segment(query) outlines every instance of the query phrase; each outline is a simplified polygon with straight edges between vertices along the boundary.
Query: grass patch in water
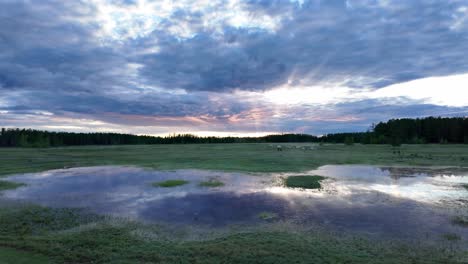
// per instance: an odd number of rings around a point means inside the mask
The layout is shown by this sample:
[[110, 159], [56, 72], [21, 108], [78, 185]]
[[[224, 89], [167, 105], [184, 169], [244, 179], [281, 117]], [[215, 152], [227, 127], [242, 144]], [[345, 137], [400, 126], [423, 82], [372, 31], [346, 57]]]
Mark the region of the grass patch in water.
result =
[[467, 191], [468, 189], [468, 184], [462, 184], [462, 187], [466, 189]]
[[272, 220], [277, 218], [279, 216], [275, 213], [271, 212], [262, 212], [258, 215], [258, 219], [259, 218], [263, 220]]
[[452, 219], [452, 223], [460, 226], [467, 227], [468, 227], [468, 217], [464, 216], [457, 216]]
[[461, 237], [459, 235], [452, 233], [447, 233], [441, 236], [443, 237], [443, 238], [449, 241], [457, 241], [461, 240]]
[[199, 186], [204, 187], [219, 187], [224, 186], [224, 183], [218, 180], [211, 179], [207, 181], [200, 182]]
[[288, 177], [285, 181], [285, 185], [288, 187], [295, 188], [313, 189], [317, 189], [321, 188], [320, 180], [321, 181], [325, 179], [325, 177], [321, 176], [313, 175], [315, 176], [292, 176]]
[[19, 187], [26, 185], [25, 184], [21, 183], [6, 181], [0, 181], [0, 191], [5, 190], [11, 189], [15, 189]]
[[156, 187], [175, 187], [187, 184], [189, 183], [189, 181], [183, 180], [167, 180], [165, 181], [152, 183], [153, 186]]

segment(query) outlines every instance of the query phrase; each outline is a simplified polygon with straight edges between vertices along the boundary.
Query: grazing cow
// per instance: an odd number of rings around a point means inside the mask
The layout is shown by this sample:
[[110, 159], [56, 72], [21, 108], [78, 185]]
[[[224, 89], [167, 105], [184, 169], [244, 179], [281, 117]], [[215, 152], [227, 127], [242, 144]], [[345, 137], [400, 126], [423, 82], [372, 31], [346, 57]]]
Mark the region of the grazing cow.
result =
[[282, 151], [282, 146], [281, 145], [277, 145], [277, 151]]

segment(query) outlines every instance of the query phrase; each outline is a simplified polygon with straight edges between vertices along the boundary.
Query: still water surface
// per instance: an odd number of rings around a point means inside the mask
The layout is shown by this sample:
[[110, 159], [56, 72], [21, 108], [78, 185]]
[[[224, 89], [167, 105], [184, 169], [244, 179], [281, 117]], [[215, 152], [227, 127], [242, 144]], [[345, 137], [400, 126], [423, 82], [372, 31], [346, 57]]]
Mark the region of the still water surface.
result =
[[[159, 171], [130, 167], [105, 166], [67, 169], [10, 176], [7, 180], [26, 183], [24, 187], [2, 192], [2, 199], [26, 201], [53, 207], [80, 207], [97, 213], [153, 222], [214, 227], [242, 224], [250, 225], [270, 221], [289, 221], [300, 224], [318, 224], [332, 227], [336, 229], [363, 232], [370, 234], [403, 237], [436, 237], [448, 233], [456, 233], [466, 240], [468, 236], [467, 228], [451, 224], [453, 217], [459, 215], [468, 216], [468, 191], [462, 185], [468, 183], [468, 169], [447, 169], [409, 168], [339, 165], [328, 165], [302, 174], [327, 176], [321, 190], [307, 190], [284, 188], [281, 180], [290, 175], [302, 175], [297, 173], [259, 174], [248, 174], [193, 170]], [[185, 185], [171, 188], [153, 187], [151, 183], [170, 179], [183, 179], [190, 182]], [[200, 182], [212, 179], [222, 181], [225, 186], [213, 188], [199, 186]], [[268, 216], [268, 220], [262, 219], [261, 214]]]

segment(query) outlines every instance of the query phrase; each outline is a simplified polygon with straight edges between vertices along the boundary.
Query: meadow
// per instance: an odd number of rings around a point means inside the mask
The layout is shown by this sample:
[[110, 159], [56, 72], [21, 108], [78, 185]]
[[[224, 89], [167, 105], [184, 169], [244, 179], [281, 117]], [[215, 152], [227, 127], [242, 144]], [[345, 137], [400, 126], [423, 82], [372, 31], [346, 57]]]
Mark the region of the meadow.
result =
[[190, 144], [144, 145], [94, 146], [66, 147], [52, 148], [0, 148], [0, 175], [6, 175], [16, 173], [36, 172], [54, 169], [89, 166], [106, 165], [132, 165], [146, 167], [161, 170], [184, 169], [200, 169], [251, 172], [285, 172], [310, 170], [322, 165], [333, 164], [405, 165], [416, 166], [468, 166], [468, 145], [406, 145], [396, 148], [389, 145], [357, 145], [330, 144], [318, 145], [296, 143], [278, 144], [283, 146], [283, 151], [276, 151], [276, 144], [268, 144]]
[[[407, 243], [399, 241], [374, 241], [362, 236], [338, 234], [319, 229], [297, 230], [279, 225], [275, 227], [240, 230], [234, 229], [224, 234], [205, 232], [199, 237], [192, 237], [187, 229], [168, 230], [164, 226], [150, 225], [93, 215], [82, 214], [75, 209], [54, 209], [32, 205], [0, 203], [0, 263], [303, 263], [462, 263], [467, 260], [468, 252], [459, 249], [457, 239], [441, 238], [440, 246], [433, 246], [422, 243]], [[385, 145], [355, 145], [327, 144], [323, 145], [301, 144], [281, 144], [283, 151], [277, 151], [276, 144], [195, 144], [189, 145], [88, 146], [55, 148], [0, 148], [0, 175], [5, 176], [16, 173], [36, 172], [62, 168], [104, 165], [133, 165], [162, 170], [185, 169], [200, 169], [251, 172], [285, 172], [310, 170], [325, 164], [361, 164], [425, 166], [449, 166], [468, 167], [468, 149], [466, 145], [404, 145], [398, 148]]]

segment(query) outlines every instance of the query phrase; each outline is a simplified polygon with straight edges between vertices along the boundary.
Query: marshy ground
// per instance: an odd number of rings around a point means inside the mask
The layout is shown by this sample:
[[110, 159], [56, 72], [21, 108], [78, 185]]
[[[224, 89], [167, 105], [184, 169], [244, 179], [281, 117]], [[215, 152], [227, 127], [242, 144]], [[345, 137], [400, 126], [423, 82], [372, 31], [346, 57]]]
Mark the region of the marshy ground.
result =
[[[113, 165], [52, 170], [36, 173], [11, 175], [1, 180], [13, 185], [1, 192], [0, 205], [0, 261], [15, 255], [36, 259], [38, 264], [43, 258], [57, 262], [90, 263], [178, 262], [185, 263], [254, 262], [260, 260], [265, 263], [311, 263], [401, 263], [410, 260], [416, 263], [460, 263], [466, 261], [468, 234], [465, 221], [468, 213], [468, 193], [464, 186], [468, 183], [468, 168], [460, 163], [466, 155], [462, 146], [404, 146], [405, 151], [425, 150], [417, 159], [393, 154], [388, 146], [351, 146], [333, 145], [304, 148], [288, 144], [280, 154], [267, 144], [246, 144], [249, 146], [229, 145], [214, 145], [211, 150], [217, 155], [207, 155], [205, 165], [188, 166], [182, 156], [179, 170], [144, 169], [140, 167], [122, 166], [116, 155], [108, 160], [101, 157], [101, 165]], [[62, 154], [67, 148], [35, 150], [11, 149], [15, 154], [0, 159], [9, 172], [24, 161], [15, 160], [10, 164], [11, 157], [30, 159], [36, 166], [29, 170], [60, 164], [51, 154], [53, 149]], [[250, 149], [264, 152], [264, 163], [255, 165], [251, 172], [247, 172], [251, 165], [237, 151]], [[338, 163], [353, 163], [353, 158], [375, 164], [382, 157], [389, 157], [388, 162], [380, 166], [358, 165], [331, 165], [319, 164], [333, 159], [329, 155], [335, 155]], [[295, 170], [273, 170], [289, 156], [300, 167]], [[68, 163], [83, 162], [78, 148], [71, 148], [65, 158]], [[165, 162], [144, 167], [177, 167], [177, 160], [170, 158]], [[179, 146], [203, 154], [209, 146]], [[246, 161], [244, 172], [227, 172]], [[212, 170], [221, 163], [227, 165], [227, 171]], [[439, 158], [443, 166], [425, 166], [430, 159], [433, 165], [438, 165]], [[306, 161], [313, 157], [318, 158], [308, 166]], [[229, 160], [213, 162], [221, 156]], [[200, 170], [200, 166], [207, 166], [210, 170]], [[378, 149], [384, 153], [369, 154]], [[288, 178], [293, 188], [287, 187]]]

